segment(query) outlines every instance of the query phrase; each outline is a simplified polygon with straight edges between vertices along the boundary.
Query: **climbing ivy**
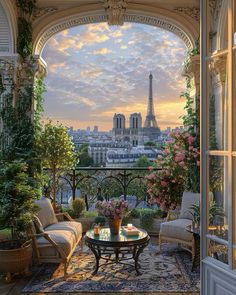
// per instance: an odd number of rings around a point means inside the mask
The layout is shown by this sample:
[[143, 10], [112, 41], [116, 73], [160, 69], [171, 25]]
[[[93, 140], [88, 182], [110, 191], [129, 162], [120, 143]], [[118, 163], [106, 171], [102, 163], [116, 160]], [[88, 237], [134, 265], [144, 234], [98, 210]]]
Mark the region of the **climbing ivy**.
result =
[[35, 70], [37, 66], [36, 61], [32, 54], [32, 16], [36, 8], [36, 0], [16, 0], [16, 4], [18, 8], [18, 28], [17, 51], [20, 57], [19, 60], [19, 65], [16, 71], [16, 81], [11, 90], [8, 94], [4, 95], [4, 104], [1, 110], [0, 115], [3, 121], [4, 131], [2, 135], [2, 140], [7, 138], [8, 144], [3, 152], [5, 160], [23, 159], [28, 163], [32, 170], [40, 167], [35, 147], [36, 138], [40, 133], [41, 127], [40, 120], [43, 109], [43, 93], [45, 89], [42, 77], [35, 77]]
[[[186, 90], [181, 94], [181, 98], [184, 98], [186, 102], [184, 108], [186, 113], [181, 117], [183, 121], [183, 124], [187, 130], [192, 136], [196, 137], [196, 141], [194, 143], [194, 148], [200, 149], [200, 93], [196, 93], [195, 97], [191, 97], [191, 91], [193, 87], [191, 78], [187, 77], [186, 80]], [[186, 185], [188, 190], [195, 192], [199, 192], [200, 188], [200, 171], [199, 166], [197, 166], [193, 163], [189, 163], [187, 179], [187, 183]], [[189, 66], [191, 61], [191, 57], [200, 54], [199, 46], [199, 42], [197, 40], [194, 48], [188, 52], [187, 56], [184, 63], [184, 70], [186, 71]]]

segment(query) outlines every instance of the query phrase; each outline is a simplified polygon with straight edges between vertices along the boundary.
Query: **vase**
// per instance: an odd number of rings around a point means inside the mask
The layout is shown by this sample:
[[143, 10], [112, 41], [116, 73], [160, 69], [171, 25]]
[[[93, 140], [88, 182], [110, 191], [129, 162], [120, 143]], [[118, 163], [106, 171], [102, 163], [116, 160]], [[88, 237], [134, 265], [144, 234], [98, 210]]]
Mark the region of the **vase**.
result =
[[110, 231], [110, 232], [112, 235], [116, 235], [119, 234], [122, 221], [122, 219], [110, 219], [108, 220]]

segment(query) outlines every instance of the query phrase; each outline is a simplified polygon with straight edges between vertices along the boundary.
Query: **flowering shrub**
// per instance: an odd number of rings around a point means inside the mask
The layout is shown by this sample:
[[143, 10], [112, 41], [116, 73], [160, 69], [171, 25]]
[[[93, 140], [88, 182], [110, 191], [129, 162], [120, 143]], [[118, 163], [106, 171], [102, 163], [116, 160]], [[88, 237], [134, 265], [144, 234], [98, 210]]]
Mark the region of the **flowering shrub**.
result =
[[187, 133], [181, 133], [178, 131], [175, 133], [169, 133], [170, 140], [166, 144], [165, 150], [163, 152], [163, 156], [158, 158], [155, 164], [163, 170], [154, 172], [147, 176], [148, 182], [148, 192], [150, 196], [150, 202], [153, 204], [159, 204], [162, 210], [167, 211], [173, 209], [181, 203], [182, 195], [184, 190], [189, 190], [189, 168], [193, 166], [196, 167], [196, 173], [198, 173], [200, 164], [200, 155], [199, 150], [195, 147], [196, 137], [193, 136]]
[[123, 200], [115, 199], [113, 199], [109, 201], [100, 201], [96, 202], [96, 208], [99, 214], [103, 215], [109, 219], [119, 219], [123, 218], [126, 213], [128, 213], [129, 209], [128, 206], [128, 202]]

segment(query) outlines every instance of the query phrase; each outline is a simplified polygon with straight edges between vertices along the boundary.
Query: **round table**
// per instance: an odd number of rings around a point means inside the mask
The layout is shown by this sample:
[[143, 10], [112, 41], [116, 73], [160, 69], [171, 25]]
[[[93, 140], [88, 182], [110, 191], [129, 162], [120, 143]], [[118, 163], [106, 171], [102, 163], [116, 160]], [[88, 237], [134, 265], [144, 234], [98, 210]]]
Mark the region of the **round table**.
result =
[[[140, 255], [148, 244], [150, 239], [149, 235], [145, 230], [139, 229], [139, 234], [134, 236], [127, 236], [121, 229], [119, 235], [112, 235], [109, 228], [102, 228], [99, 235], [94, 235], [93, 229], [88, 231], [85, 236], [85, 241], [86, 245], [90, 248], [94, 255], [96, 260], [95, 270], [94, 270], [93, 274], [97, 273], [100, 266], [114, 263], [119, 264], [129, 265], [134, 267], [138, 275], [142, 273], [139, 271], [140, 265], [138, 261]], [[130, 259], [134, 259], [134, 265], [124, 261], [130, 261]], [[101, 259], [105, 261], [103, 264], [99, 264]]]

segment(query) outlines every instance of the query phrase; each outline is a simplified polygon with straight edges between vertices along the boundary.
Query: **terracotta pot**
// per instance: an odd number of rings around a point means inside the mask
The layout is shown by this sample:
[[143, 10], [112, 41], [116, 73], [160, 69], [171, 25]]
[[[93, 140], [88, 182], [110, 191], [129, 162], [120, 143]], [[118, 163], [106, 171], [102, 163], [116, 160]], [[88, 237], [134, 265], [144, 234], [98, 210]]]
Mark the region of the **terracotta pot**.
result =
[[110, 229], [111, 234], [115, 235], [119, 234], [122, 221], [122, 219], [109, 219], [108, 221]]
[[[14, 273], [23, 273], [27, 274], [32, 261], [32, 248], [31, 241], [28, 241], [23, 244], [18, 248], [14, 249], [7, 249], [10, 243], [10, 241], [1, 241], [0, 244], [2, 249], [0, 249], [0, 272], [5, 273], [6, 275], [6, 281], [9, 282], [11, 281], [11, 274]], [[16, 243], [20, 241], [12, 241], [12, 243]]]

